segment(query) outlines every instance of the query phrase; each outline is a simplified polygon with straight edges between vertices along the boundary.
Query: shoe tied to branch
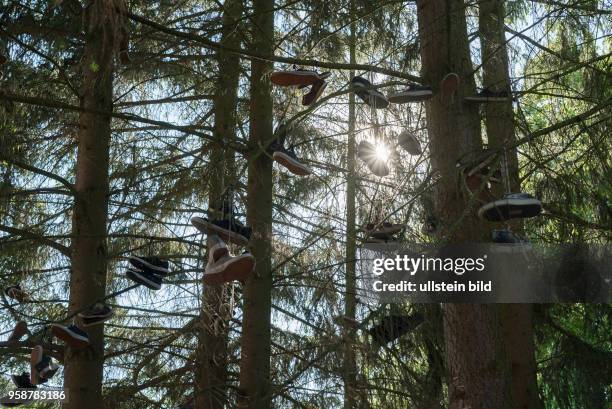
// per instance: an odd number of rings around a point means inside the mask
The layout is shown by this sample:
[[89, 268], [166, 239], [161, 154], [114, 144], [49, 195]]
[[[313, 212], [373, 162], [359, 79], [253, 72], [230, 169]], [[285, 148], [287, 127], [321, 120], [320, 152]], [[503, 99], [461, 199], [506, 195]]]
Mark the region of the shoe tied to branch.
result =
[[91, 307], [84, 311], [79, 313], [78, 315], [81, 319], [84, 327], [87, 327], [102, 323], [109, 320], [114, 315], [113, 311], [107, 304], [103, 303], [96, 303]]

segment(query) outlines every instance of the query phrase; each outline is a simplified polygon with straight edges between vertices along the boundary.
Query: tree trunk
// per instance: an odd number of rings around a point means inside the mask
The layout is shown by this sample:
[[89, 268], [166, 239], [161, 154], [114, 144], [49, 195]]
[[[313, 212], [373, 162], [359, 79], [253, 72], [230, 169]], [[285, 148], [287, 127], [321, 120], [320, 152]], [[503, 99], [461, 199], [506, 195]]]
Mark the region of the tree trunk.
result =
[[[464, 103], [462, 97], [475, 92], [465, 18], [465, 2], [458, 0], [418, 0], [417, 5], [423, 77], [426, 83], [432, 84], [437, 95], [426, 103], [426, 108], [432, 167], [440, 177], [434, 193], [434, 210], [440, 221], [439, 238], [444, 242], [469, 242], [480, 241], [488, 235], [476, 215], [476, 203], [470, 201], [456, 166], [458, 159], [466, 153], [477, 153], [481, 148], [480, 121], [476, 104]], [[445, 348], [449, 386], [449, 408], [454, 409], [472, 409], [509, 408], [511, 404], [509, 380], [496, 306], [471, 304], [444, 304], [443, 309]], [[450, 72], [458, 73], [461, 81], [455, 97], [443, 97], [439, 85], [444, 76]]]
[[[271, 404], [270, 360], [271, 352], [271, 295], [272, 285], [271, 262], [272, 218], [272, 161], [268, 155], [260, 153], [257, 148], [269, 141], [273, 131], [271, 84], [267, 75], [272, 70], [272, 62], [253, 58], [251, 65], [250, 114], [250, 146], [256, 154], [254, 158], [249, 158], [247, 215], [247, 219], [253, 230], [251, 240], [251, 249], [256, 261], [255, 272], [245, 285], [243, 295], [244, 302], [243, 327], [241, 347], [240, 386], [238, 407], [252, 409], [269, 409]], [[252, 49], [265, 56], [273, 54], [274, 50], [274, 0], [253, 0], [253, 16]]]
[[[203, 305], [199, 341], [197, 353], [195, 409], [223, 409], [227, 406], [228, 324], [231, 316], [228, 286], [203, 286]], [[214, 131], [215, 140], [221, 143], [235, 140], [237, 93], [240, 70], [240, 60], [238, 55], [226, 52], [224, 48], [220, 48], [217, 55], [219, 75], [214, 103], [215, 120]], [[233, 151], [223, 148], [221, 144], [212, 147], [210, 158], [211, 169], [209, 180], [209, 191], [208, 200], [209, 204], [218, 204], [226, 187], [232, 185], [235, 180], [235, 160]], [[221, 45], [228, 48], [239, 48], [240, 40], [236, 24], [242, 13], [242, 0], [227, 0], [224, 5]]]
[[[107, 222], [109, 183], [109, 147], [111, 135], [111, 116], [83, 112], [79, 115], [78, 146], [76, 169], [75, 200], [72, 218], [71, 270], [69, 308], [70, 314], [105, 296], [107, 265]], [[86, 13], [86, 43], [83, 64], [83, 80], [79, 106], [84, 109], [108, 112], [112, 112], [112, 99], [113, 31], [107, 8], [102, 0], [91, 3]], [[104, 341], [103, 325], [96, 325], [87, 330], [92, 346], [82, 350], [66, 349], [64, 386], [70, 391], [70, 401], [62, 406], [66, 409], [97, 409], [103, 407], [102, 392]]]
[[[355, 103], [355, 93], [349, 93], [348, 119], [347, 168], [346, 207], [346, 269], [345, 280], [346, 284], [345, 295], [345, 317], [355, 321], [357, 303], [356, 296], [356, 230], [355, 226], [356, 218], [356, 187], [355, 158], [356, 153], [355, 134], [355, 122], [356, 118]], [[357, 332], [353, 325], [344, 325], [344, 332], [344, 409], [355, 409], [357, 394], [356, 386], [357, 380], [357, 368], [354, 341]], [[356, 42], [355, 35], [356, 29], [354, 19], [354, 1], [352, 0], [349, 5], [351, 18], [349, 44], [350, 64], [356, 64]], [[356, 72], [350, 70], [350, 79], [354, 76]]]
[[[528, 304], [500, 304], [503, 332], [508, 356], [511, 364], [513, 397], [516, 407], [520, 409], [538, 409], [542, 407], [539, 399], [536, 375], [535, 348], [533, 336], [532, 305]], [[503, 0], [484, 0], [479, 3], [479, 22], [483, 67], [483, 85], [493, 91], [511, 91], [510, 83], [504, 21], [505, 12]], [[511, 100], [503, 103], [491, 103], [485, 105], [485, 122], [489, 144], [495, 149], [507, 144], [511, 144], [516, 140], [514, 122], [514, 114]], [[514, 192], [520, 191], [520, 184], [517, 151], [506, 151], [507, 167], [504, 168], [510, 189]], [[512, 223], [513, 230], [523, 230], [520, 221]], [[503, 195], [503, 185], [493, 191], [498, 195]]]

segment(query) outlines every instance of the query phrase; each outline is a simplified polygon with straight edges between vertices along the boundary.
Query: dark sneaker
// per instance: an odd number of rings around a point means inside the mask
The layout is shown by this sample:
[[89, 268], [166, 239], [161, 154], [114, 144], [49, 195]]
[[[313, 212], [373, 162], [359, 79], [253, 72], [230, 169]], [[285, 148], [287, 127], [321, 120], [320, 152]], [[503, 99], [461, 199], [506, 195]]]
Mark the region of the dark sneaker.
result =
[[20, 375], [11, 375], [11, 378], [13, 383], [17, 389], [37, 389], [36, 385], [32, 384], [30, 377], [26, 372], [24, 372]]
[[30, 366], [31, 371], [30, 374], [30, 381], [32, 385], [37, 385], [45, 383], [55, 375], [59, 368], [52, 360], [51, 357], [45, 354], [42, 346], [38, 345], [32, 348]]
[[523, 238], [511, 231], [507, 229], [502, 229], [500, 230], [493, 230], [492, 235], [492, 242], [500, 244], [510, 244], [529, 243], [529, 240]]
[[357, 148], [357, 156], [365, 162], [369, 170], [375, 175], [379, 177], [383, 177], [387, 176], [391, 172], [386, 162], [377, 157], [376, 151], [376, 147], [369, 142], [365, 141], [361, 141]]
[[373, 86], [367, 79], [357, 76], [352, 79], [351, 83], [354, 91], [357, 96], [365, 103], [370, 106], [374, 108], [387, 108], [389, 104], [389, 100], [379, 91], [373, 88]]
[[84, 311], [79, 313], [78, 315], [81, 319], [84, 327], [87, 327], [102, 323], [108, 320], [114, 316], [112, 309], [107, 305], [103, 303], [96, 303], [91, 307]]
[[357, 156], [365, 162], [367, 163], [371, 161], [376, 158], [376, 147], [368, 141], [363, 140], [358, 144], [357, 149]]
[[528, 218], [538, 216], [542, 210], [542, 206], [541, 202], [530, 195], [525, 193], [514, 193], [510, 194], [506, 194], [503, 199], [497, 200], [486, 204], [479, 209], [478, 215], [481, 219], [491, 221], [503, 221], [516, 218]]
[[307, 106], [314, 104], [322, 94], [327, 86], [327, 82], [323, 80], [319, 80], [314, 83], [311, 87], [310, 91], [304, 95], [303, 94], [302, 101], [302, 105]]
[[146, 287], [153, 290], [159, 290], [161, 287], [163, 281], [161, 277], [151, 272], [133, 269], [129, 268], [126, 273], [126, 276], [133, 281]]
[[452, 100], [459, 88], [460, 78], [458, 74], [454, 73], [448, 73], [442, 80], [440, 85], [441, 91], [441, 98], [445, 101]]
[[246, 281], [253, 271], [255, 264], [255, 259], [250, 253], [246, 252], [238, 256], [232, 256], [228, 253], [218, 258], [210, 257], [204, 273], [203, 282], [208, 285], [219, 285], [227, 282], [236, 281]]
[[28, 294], [23, 290], [19, 284], [8, 287], [4, 291], [4, 292], [6, 296], [19, 302], [25, 302], [29, 300], [30, 299]]
[[485, 88], [475, 95], [471, 96], [465, 97], [465, 100], [468, 101], [480, 103], [495, 102], [505, 102], [511, 100], [511, 96], [507, 91], [495, 92]]
[[206, 234], [210, 232], [218, 235], [225, 241], [244, 246], [248, 245], [252, 230], [250, 227], [246, 227], [236, 220], [228, 219], [210, 221], [203, 217], [192, 217], [191, 222], [197, 229]]
[[8, 342], [17, 342], [21, 340], [23, 336], [29, 333], [28, 327], [26, 322], [24, 321], [18, 321], [15, 326], [11, 334], [8, 339]]
[[157, 257], [146, 257], [130, 255], [129, 261], [136, 269], [144, 271], [150, 271], [155, 273], [164, 275], [170, 273], [168, 261], [161, 259]]
[[304, 176], [309, 175], [312, 173], [310, 169], [299, 161], [296, 155], [293, 146], [288, 149], [278, 143], [277, 143], [272, 146], [273, 151], [272, 158], [277, 162], [286, 168], [292, 173], [299, 176]]
[[376, 344], [380, 346], [385, 345], [407, 334], [417, 328], [420, 324], [424, 322], [424, 316], [418, 312], [411, 315], [391, 315], [383, 318], [379, 324], [369, 329], [368, 332]]
[[398, 144], [410, 154], [413, 155], [419, 155], [423, 153], [420, 143], [414, 134], [405, 130], [405, 131], [401, 132], [398, 138]]
[[59, 324], [51, 324], [51, 331], [54, 336], [64, 341], [68, 345], [74, 348], [83, 348], [89, 346], [90, 342], [87, 333], [79, 328], [75, 325], [71, 325], [67, 327]]
[[433, 94], [432, 88], [428, 86], [416, 84], [411, 84], [404, 89], [398, 92], [392, 93], [388, 95], [388, 99], [390, 103], [400, 104], [413, 102], [417, 102], [425, 100], [432, 98]]
[[280, 86], [307, 86], [315, 84], [315, 83], [328, 77], [331, 73], [322, 73], [320, 74], [315, 71], [300, 69], [295, 70], [275, 71], [270, 76], [270, 81], [274, 84]]

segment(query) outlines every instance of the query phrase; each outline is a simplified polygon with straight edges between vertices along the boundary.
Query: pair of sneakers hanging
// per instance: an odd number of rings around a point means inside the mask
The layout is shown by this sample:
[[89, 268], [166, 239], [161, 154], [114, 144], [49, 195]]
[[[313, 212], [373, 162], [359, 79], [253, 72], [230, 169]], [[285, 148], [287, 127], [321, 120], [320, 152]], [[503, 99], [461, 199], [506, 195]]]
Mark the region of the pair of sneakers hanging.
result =
[[410, 84], [404, 89], [398, 92], [389, 94], [388, 97], [376, 89], [372, 83], [363, 77], [357, 76], [351, 79], [352, 88], [356, 95], [365, 103], [371, 107], [377, 109], [383, 109], [388, 107], [390, 103], [396, 103], [419, 102], [430, 98], [434, 95], [430, 86], [415, 84]]
[[310, 87], [309, 91], [302, 96], [302, 105], [309, 106], [315, 103], [322, 94], [327, 86], [325, 79], [329, 77], [332, 73], [328, 72], [318, 73], [317, 71], [301, 69], [294, 66], [294, 70], [275, 71], [270, 76], [270, 81], [274, 84], [280, 86], [286, 86], [297, 87], [298, 89], [302, 89]]
[[130, 255], [129, 260], [131, 265], [127, 270], [126, 275], [129, 279], [150, 289], [155, 290], [160, 290], [163, 283], [163, 277], [170, 273], [168, 261], [155, 256], [146, 257], [142, 256]]
[[246, 226], [239, 221], [235, 216], [234, 207], [230, 199], [231, 195], [227, 195], [218, 206], [211, 206], [208, 212], [210, 219], [203, 216], [196, 216], [191, 218], [191, 223], [201, 232], [205, 234], [216, 234], [223, 240], [241, 246], [247, 246], [251, 236], [252, 231], [251, 227]]

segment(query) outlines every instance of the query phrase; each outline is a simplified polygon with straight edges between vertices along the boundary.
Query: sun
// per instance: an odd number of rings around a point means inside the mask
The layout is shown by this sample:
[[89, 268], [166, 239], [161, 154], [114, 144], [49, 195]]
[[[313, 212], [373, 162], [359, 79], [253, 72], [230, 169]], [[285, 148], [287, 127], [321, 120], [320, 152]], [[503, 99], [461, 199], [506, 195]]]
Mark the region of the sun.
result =
[[376, 150], [375, 154], [377, 159], [383, 161], [387, 161], [389, 158], [389, 151], [386, 145], [382, 143], [380, 143], [376, 145]]

